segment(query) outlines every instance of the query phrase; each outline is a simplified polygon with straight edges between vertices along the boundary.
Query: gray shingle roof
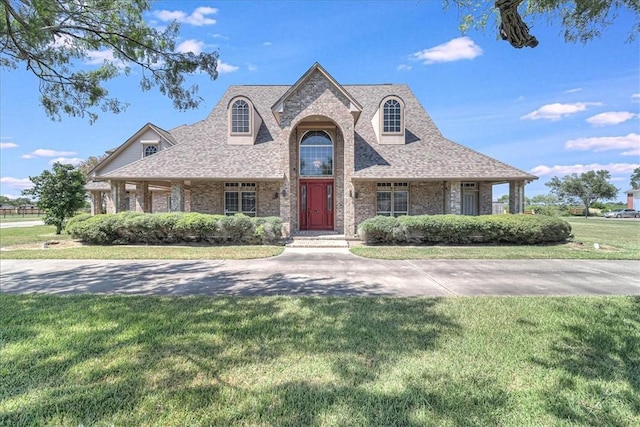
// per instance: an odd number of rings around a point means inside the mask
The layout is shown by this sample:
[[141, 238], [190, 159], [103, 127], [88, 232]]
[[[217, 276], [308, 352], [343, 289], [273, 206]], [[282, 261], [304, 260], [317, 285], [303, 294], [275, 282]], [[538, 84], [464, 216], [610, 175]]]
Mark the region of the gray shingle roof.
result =
[[[104, 175], [105, 178], [133, 179], [149, 178], [154, 179], [282, 179], [284, 175], [281, 165], [281, 148], [276, 141], [280, 129], [271, 113], [270, 107], [286, 90], [289, 86], [231, 86], [220, 101], [206, 119], [191, 125], [182, 126], [168, 131], [178, 143], [172, 147], [137, 161]], [[236, 96], [244, 96], [250, 99], [263, 121], [255, 145], [231, 145], [227, 144], [228, 126], [227, 104]]]
[[[362, 117], [355, 129], [355, 169], [353, 179], [434, 179], [520, 179], [531, 180], [537, 177], [445, 138], [409, 88], [405, 85], [348, 85], [344, 87], [365, 106]], [[382, 100], [389, 95], [399, 96], [405, 103], [405, 145], [388, 145], [378, 144], [371, 121]]]
[[[184, 125], [166, 132], [176, 145], [101, 176], [103, 178], [126, 179], [283, 179], [284, 173], [282, 161], [289, 148], [279, 143], [281, 130], [270, 109], [292, 86], [231, 86], [207, 118], [191, 125]], [[447, 139], [442, 135], [407, 85], [344, 85], [343, 88], [364, 108], [355, 129], [355, 162], [354, 179], [406, 179], [439, 180], [446, 179], [501, 180], [516, 179], [533, 180], [537, 177]], [[371, 122], [383, 98], [390, 95], [399, 96], [405, 103], [406, 145], [383, 145], [378, 143]], [[263, 121], [255, 145], [228, 145], [228, 104], [235, 96], [244, 96], [250, 99]]]

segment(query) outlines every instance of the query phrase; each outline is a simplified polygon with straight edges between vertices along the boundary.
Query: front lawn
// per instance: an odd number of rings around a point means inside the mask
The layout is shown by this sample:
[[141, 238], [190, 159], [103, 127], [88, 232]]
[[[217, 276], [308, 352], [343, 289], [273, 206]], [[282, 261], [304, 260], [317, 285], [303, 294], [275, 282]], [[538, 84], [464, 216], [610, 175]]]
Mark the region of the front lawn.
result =
[[0, 425], [23, 426], [133, 425], [362, 426], [628, 426], [640, 424], [640, 297], [504, 298], [315, 298], [271, 297], [251, 298], [86, 296], [0, 295]]

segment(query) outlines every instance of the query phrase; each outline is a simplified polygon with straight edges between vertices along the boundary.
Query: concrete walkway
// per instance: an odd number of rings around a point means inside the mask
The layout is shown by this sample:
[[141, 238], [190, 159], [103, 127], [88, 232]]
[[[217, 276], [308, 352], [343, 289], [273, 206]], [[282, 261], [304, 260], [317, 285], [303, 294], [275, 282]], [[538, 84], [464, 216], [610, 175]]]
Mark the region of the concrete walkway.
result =
[[556, 260], [412, 260], [393, 261], [365, 259], [354, 255], [343, 248], [321, 249], [287, 248], [282, 255], [270, 259], [225, 261], [174, 261], [140, 260], [135, 261], [91, 260], [0, 260], [0, 291], [8, 293], [25, 293], [78, 294], [85, 293], [108, 294], [181, 295], [367, 295], [390, 296], [461, 296], [484, 295], [640, 295], [640, 270], [638, 261]]
[[30, 227], [34, 226], [43, 225], [44, 224], [42, 219], [38, 220], [30, 221], [22, 221], [8, 222], [0, 223], [0, 228], [7, 228], [26, 227]]

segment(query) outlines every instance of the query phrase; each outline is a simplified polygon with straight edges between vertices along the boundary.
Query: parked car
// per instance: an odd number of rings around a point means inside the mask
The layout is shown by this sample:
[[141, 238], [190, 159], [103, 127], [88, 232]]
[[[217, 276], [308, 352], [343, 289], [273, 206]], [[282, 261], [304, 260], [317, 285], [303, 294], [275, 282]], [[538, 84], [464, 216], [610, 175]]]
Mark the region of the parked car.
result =
[[604, 214], [605, 219], [606, 218], [640, 218], [640, 211], [637, 211], [633, 209], [627, 208], [628, 209], [623, 209], [611, 211]]

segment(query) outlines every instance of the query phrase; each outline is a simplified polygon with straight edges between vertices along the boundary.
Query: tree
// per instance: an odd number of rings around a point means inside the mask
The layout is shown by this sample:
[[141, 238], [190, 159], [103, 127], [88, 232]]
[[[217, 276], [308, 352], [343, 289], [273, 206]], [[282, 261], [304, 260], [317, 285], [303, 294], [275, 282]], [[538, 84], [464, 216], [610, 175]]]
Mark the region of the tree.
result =
[[635, 190], [640, 189], [640, 167], [636, 167], [638, 168], [635, 168], [631, 176], [630, 181], [631, 188]]
[[622, 10], [636, 17], [629, 32], [629, 41], [633, 41], [640, 30], [640, 1], [634, 0], [495, 0], [495, 9], [491, 9], [491, 3], [472, 0], [444, 0], [446, 6], [453, 3], [462, 13], [461, 29], [465, 31], [472, 27], [485, 28], [490, 21], [496, 21], [501, 39], [508, 41], [514, 48], [531, 47], [536, 47], [538, 43], [537, 39], [529, 33], [529, 27], [523, 20], [518, 9], [522, 9], [525, 18], [532, 19], [539, 17], [546, 17], [550, 20], [559, 19], [564, 32], [565, 41], [574, 42], [579, 41], [584, 43], [600, 36], [603, 31], [612, 24]]
[[45, 211], [44, 221], [46, 225], [56, 225], [56, 234], [60, 234], [66, 220], [76, 214], [76, 212], [84, 206], [85, 202], [85, 193], [84, 186], [86, 182], [83, 174], [79, 169], [75, 169], [72, 165], [56, 162], [53, 166], [53, 172], [49, 171], [44, 171], [41, 175], [29, 178], [34, 184], [33, 188], [21, 191], [23, 195], [28, 195], [33, 196], [38, 199], [37, 206]]
[[[0, 0], [0, 68], [14, 69], [22, 64], [40, 80], [41, 103], [47, 115], [53, 119], [59, 119], [62, 113], [72, 116], [89, 116], [90, 122], [97, 120], [96, 108], [119, 114], [127, 104], [110, 96], [103, 83], [123, 73], [128, 76], [134, 67], [141, 75], [140, 87], [145, 91], [157, 86], [160, 92], [170, 98], [177, 109], [184, 110], [196, 108], [202, 99], [197, 94], [197, 86], [185, 87], [185, 75], [201, 71], [217, 79], [218, 52], [196, 54], [175, 52], [175, 42], [180, 26], [175, 21], [163, 29], [152, 28], [143, 20], [143, 13], [150, 10], [150, 0], [92, 0], [74, 1], [52, 0]], [[79, 62], [87, 59], [90, 52], [98, 52], [105, 60], [97, 69], [79, 66]]]
[[594, 203], [600, 200], [610, 200], [616, 197], [619, 190], [607, 181], [611, 178], [609, 172], [605, 170], [589, 171], [579, 175], [575, 173], [565, 176], [561, 180], [557, 177], [553, 177], [551, 181], [544, 184], [551, 188], [551, 193], [555, 195], [562, 201], [569, 204], [582, 204], [585, 208], [585, 216], [589, 216], [589, 207]]
[[77, 166], [78, 169], [81, 170], [87, 181], [89, 180], [89, 175], [92, 170], [103, 160], [109, 155], [105, 153], [105, 154], [98, 156], [91, 156], [85, 160], [81, 161]]
[[555, 195], [551, 194], [542, 194], [534, 196], [531, 200], [531, 203], [537, 205], [550, 206], [555, 205], [558, 203], [558, 199]]

